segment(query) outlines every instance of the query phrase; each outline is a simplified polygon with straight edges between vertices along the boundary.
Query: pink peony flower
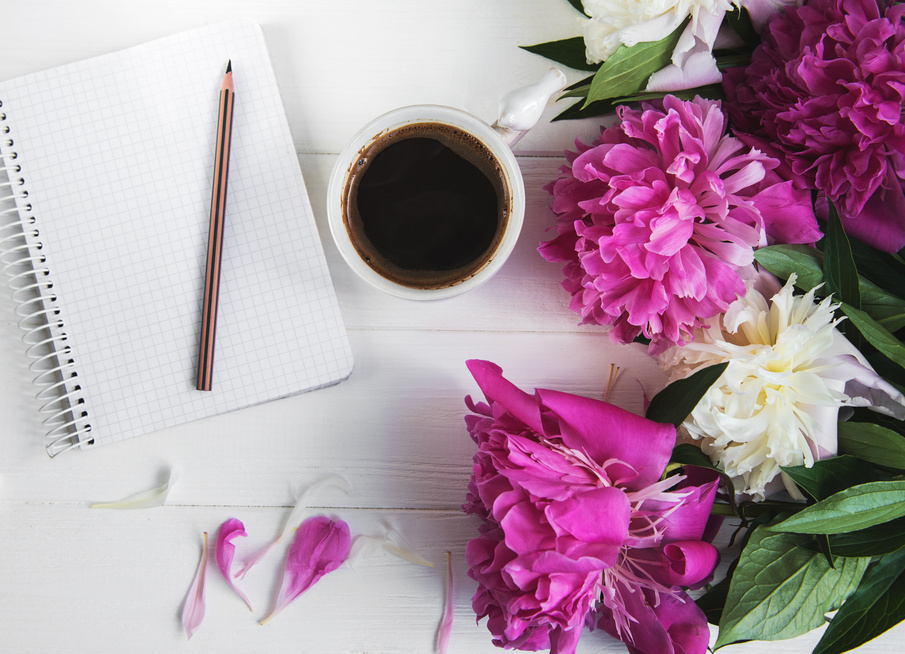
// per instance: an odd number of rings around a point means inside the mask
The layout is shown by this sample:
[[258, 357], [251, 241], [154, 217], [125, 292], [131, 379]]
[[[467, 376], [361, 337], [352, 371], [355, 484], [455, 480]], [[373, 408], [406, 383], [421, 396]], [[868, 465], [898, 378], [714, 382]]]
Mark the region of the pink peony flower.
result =
[[600, 401], [543, 389], [529, 396], [504, 379], [500, 367], [486, 361], [468, 361], [469, 368], [484, 393], [487, 404], [465, 399], [473, 414], [466, 417], [469, 432], [478, 445], [465, 511], [481, 517], [480, 535], [468, 543], [466, 554], [470, 576], [480, 584], [472, 603], [479, 620], [486, 617], [496, 645], [511, 649], [538, 650], [546, 647], [559, 654], [574, 652], [584, 626], [600, 621], [600, 627], [624, 641], [632, 652], [658, 654], [705, 653], [710, 635], [703, 613], [679, 587], [703, 583], [713, 571], [719, 557], [714, 546], [702, 540], [718, 482], [705, 470], [699, 479], [672, 476], [661, 480], [677, 437], [674, 426], [655, 423]]
[[577, 142], [578, 152], [568, 154], [561, 176], [546, 188], [553, 194], [552, 207], [558, 218], [558, 237], [540, 245], [539, 251], [548, 261], [565, 262], [563, 286], [572, 294], [571, 308], [581, 314], [583, 323], [613, 324], [612, 339], [626, 343], [642, 333], [651, 340], [652, 354], [691, 338], [692, 331], [719, 313], [746, 290], [739, 272], [752, 264], [754, 248], [769, 242], [811, 243], [820, 237], [808, 194], [781, 180], [772, 170], [780, 163], [726, 134], [726, 120], [718, 102], [701, 99], [686, 102], [668, 95], [660, 105], [645, 105], [643, 112], [620, 106], [620, 122], [604, 130], [592, 147]]
[[843, 224], [850, 234], [878, 248], [893, 252], [905, 246], [905, 133], [902, 110], [905, 93], [905, 5], [875, 0], [810, 0], [801, 7], [793, 7], [771, 19], [748, 68], [727, 71], [722, 82], [728, 98], [726, 105], [735, 134], [746, 142], [783, 159], [783, 175], [801, 188], [816, 188], [839, 206]]

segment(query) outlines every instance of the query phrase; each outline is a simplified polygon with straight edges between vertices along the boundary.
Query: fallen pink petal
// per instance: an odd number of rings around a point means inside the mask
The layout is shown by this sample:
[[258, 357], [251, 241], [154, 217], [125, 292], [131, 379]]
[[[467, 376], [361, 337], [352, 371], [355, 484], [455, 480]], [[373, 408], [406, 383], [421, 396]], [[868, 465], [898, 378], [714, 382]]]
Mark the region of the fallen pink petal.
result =
[[437, 651], [441, 654], [447, 654], [453, 625], [454, 607], [453, 578], [452, 570], [451, 553], [447, 551], [446, 554], [447, 570], [446, 593], [443, 618], [439, 628], [437, 642]]
[[339, 475], [327, 475], [312, 484], [300, 494], [296, 498], [294, 506], [284, 521], [282, 529], [276, 539], [245, 560], [242, 566], [234, 575], [236, 579], [243, 579], [246, 573], [259, 562], [294, 529], [301, 521], [301, 517], [309, 508], [311, 497], [327, 487], [338, 488], [348, 495], [352, 495], [352, 486], [345, 478]]
[[220, 526], [216, 543], [215, 556], [219, 570], [224, 578], [230, 586], [248, 606], [249, 610], [253, 610], [251, 602], [244, 592], [233, 581], [231, 570], [236, 548], [232, 542], [235, 538], [248, 536], [243, 523], [237, 519], [231, 518]]
[[182, 624], [189, 639], [200, 626], [205, 616], [205, 600], [206, 592], [205, 577], [208, 555], [208, 534], [204, 531], [203, 538], [203, 544], [201, 556], [194, 579], [185, 599], [182, 615]]
[[281, 587], [273, 610], [260, 624], [265, 624], [312, 586], [327, 573], [337, 569], [348, 557], [351, 546], [351, 534], [348, 526], [343, 520], [333, 520], [324, 516], [317, 516], [308, 519], [299, 526], [295, 539], [289, 549]]

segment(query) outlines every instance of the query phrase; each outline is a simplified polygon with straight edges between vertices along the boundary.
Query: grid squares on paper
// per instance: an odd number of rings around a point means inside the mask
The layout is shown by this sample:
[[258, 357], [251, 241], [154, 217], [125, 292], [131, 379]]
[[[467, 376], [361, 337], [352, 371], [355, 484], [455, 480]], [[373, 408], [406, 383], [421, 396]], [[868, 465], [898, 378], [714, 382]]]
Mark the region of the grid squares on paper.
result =
[[[46, 241], [46, 250], [92, 420], [93, 436], [102, 442], [117, 440], [198, 418], [335, 383], [350, 374], [352, 358], [261, 31], [251, 22], [236, 21], [203, 28], [117, 53], [0, 84], [10, 120], [14, 122], [34, 212]], [[219, 86], [227, 59], [232, 61], [236, 95], [212, 393], [194, 391]]]

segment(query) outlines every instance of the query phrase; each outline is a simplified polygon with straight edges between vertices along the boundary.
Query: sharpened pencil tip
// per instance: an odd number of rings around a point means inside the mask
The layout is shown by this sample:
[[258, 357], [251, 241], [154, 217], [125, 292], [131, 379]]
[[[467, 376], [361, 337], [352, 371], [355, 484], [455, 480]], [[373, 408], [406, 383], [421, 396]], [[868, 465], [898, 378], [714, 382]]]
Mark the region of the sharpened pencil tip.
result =
[[227, 74], [231, 72], [231, 60], [228, 60], [226, 71]]

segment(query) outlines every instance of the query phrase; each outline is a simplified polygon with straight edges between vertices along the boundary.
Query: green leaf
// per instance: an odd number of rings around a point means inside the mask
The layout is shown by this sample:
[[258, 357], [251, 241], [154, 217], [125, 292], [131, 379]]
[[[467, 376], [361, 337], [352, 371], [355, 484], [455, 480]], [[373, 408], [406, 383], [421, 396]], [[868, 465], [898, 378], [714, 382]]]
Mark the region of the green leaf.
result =
[[835, 557], [835, 570], [829, 566], [822, 554], [803, 547], [810, 538], [792, 534], [777, 534], [760, 527], [753, 532], [742, 553], [728, 592], [715, 649], [735, 642], [752, 639], [769, 641], [796, 637], [822, 625], [825, 613], [837, 608], [856, 588], [868, 564], [868, 559]]
[[650, 76], [670, 63], [673, 51], [688, 22], [687, 18], [675, 31], [660, 41], [652, 42], [641, 42], [631, 46], [621, 45], [598, 69], [592, 81], [590, 90], [585, 105], [597, 101], [634, 94], [644, 89]]
[[586, 46], [582, 37], [574, 37], [528, 46], [519, 46], [525, 50], [540, 55], [574, 69], [589, 71], [596, 71], [599, 64], [588, 64], [586, 57]]
[[582, 0], [568, 0], [569, 4], [571, 4], [574, 8], [585, 16], [589, 16], [584, 9]]
[[849, 454], [869, 462], [885, 467], [901, 470], [905, 470], [905, 438], [896, 432], [876, 424], [861, 422], [843, 422], [838, 424], [838, 445], [840, 453]]
[[737, 35], [743, 40], [745, 44], [753, 48], [760, 44], [761, 40], [760, 36], [755, 29], [747, 10], [741, 7], [737, 7], [732, 10], [726, 12], [725, 19], [728, 24]]
[[685, 420], [708, 390], [728, 366], [727, 362], [705, 368], [684, 379], [675, 381], [662, 390], [651, 400], [646, 413], [647, 418], [656, 422], [675, 424], [677, 428]]
[[617, 105], [607, 100], [603, 100], [586, 106], [585, 107], [583, 101], [578, 101], [553, 118], [551, 122], [566, 120], [580, 119], [592, 117], [603, 116], [614, 112]]
[[802, 465], [798, 466], [782, 467], [783, 472], [789, 475], [801, 489], [816, 501], [825, 499], [836, 493], [851, 487], [870, 481], [879, 481], [884, 478], [868, 463], [852, 456], [840, 456], [817, 461], [809, 468]]
[[856, 238], [848, 239], [860, 274], [866, 277], [881, 287], [888, 289], [900, 289], [905, 287], [905, 263], [898, 255], [884, 252], [864, 243]]
[[844, 302], [857, 309], [861, 309], [861, 302], [857, 270], [848, 240], [833, 202], [829, 202], [829, 216], [824, 255], [824, 272], [828, 291], [834, 295], [834, 299]]
[[841, 309], [864, 338], [880, 352], [892, 361], [900, 366], [905, 368], [905, 346], [886, 329], [865, 312], [843, 303]]
[[718, 625], [722, 615], [730, 586], [733, 572], [739, 560], [735, 560], [730, 566], [726, 577], [716, 584], [711, 587], [705, 594], [698, 598], [695, 602], [705, 615], [708, 623]]
[[862, 530], [843, 534], [829, 535], [829, 541], [834, 553], [839, 556], [856, 557], [872, 557], [879, 556], [893, 552], [905, 547], [905, 519], [900, 518], [896, 520]]
[[[761, 266], [782, 279], [788, 279], [793, 272], [799, 276], [795, 286], [804, 293], [824, 282], [823, 266], [825, 261], [823, 253], [812, 247], [801, 245], [778, 245], [759, 249], [755, 253], [755, 258]], [[895, 331], [905, 326], [905, 301], [862, 276], [859, 276], [859, 292], [861, 299], [861, 308], [889, 331]], [[826, 289], [818, 289], [817, 297], [826, 297]], [[904, 283], [897, 288], [905, 288]]]
[[836, 614], [812, 654], [839, 654], [858, 647], [878, 636], [905, 618], [905, 549], [883, 557], [865, 573], [860, 585]]
[[899, 480], [870, 482], [857, 485], [834, 494], [827, 498], [807, 507], [783, 521], [769, 528], [775, 531], [802, 534], [835, 534], [851, 532], [887, 522], [905, 516], [905, 481]]
[[775, 245], [756, 250], [754, 254], [756, 261], [770, 272], [783, 279], [788, 279], [793, 272], [798, 275], [797, 287], [807, 291], [824, 282], [823, 263], [823, 253], [809, 246], [803, 245]]

